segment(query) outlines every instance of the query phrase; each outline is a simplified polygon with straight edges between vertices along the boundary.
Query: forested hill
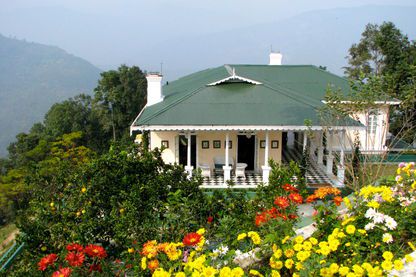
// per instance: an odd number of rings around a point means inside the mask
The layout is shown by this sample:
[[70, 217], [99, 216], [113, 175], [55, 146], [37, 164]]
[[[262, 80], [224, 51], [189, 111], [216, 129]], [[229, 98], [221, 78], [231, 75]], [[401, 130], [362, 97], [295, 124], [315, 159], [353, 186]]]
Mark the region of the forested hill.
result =
[[0, 35], [0, 156], [7, 156], [6, 148], [18, 132], [27, 132], [34, 123], [42, 120], [44, 115], [53, 104], [81, 93], [90, 94], [96, 85], [100, 73], [99, 69], [87, 61], [69, 54], [59, 48], [10, 38]]

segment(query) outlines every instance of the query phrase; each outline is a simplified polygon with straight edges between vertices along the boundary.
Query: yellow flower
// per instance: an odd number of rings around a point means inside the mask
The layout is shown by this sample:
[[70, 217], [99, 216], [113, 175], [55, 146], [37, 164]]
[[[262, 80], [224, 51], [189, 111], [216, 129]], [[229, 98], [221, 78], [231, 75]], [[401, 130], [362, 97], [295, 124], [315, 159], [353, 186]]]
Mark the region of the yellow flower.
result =
[[310, 237], [309, 240], [312, 244], [313, 245], [317, 245], [318, 244], [318, 240], [316, 238], [312, 237]]
[[346, 228], [346, 233], [351, 235], [354, 234], [356, 229], [354, 225], [348, 225]]
[[295, 266], [296, 270], [301, 271], [299, 270], [303, 269], [303, 264], [301, 262], [297, 262]]
[[363, 235], [365, 235], [367, 233], [366, 230], [362, 229], [358, 229], [358, 232]]
[[388, 271], [392, 270], [393, 266], [392, 262], [390, 261], [392, 260], [386, 260], [382, 262], [381, 266], [384, 270]]
[[312, 243], [308, 241], [305, 241], [303, 244], [303, 249], [308, 251], [312, 249]]
[[342, 239], [343, 238], [346, 236], [344, 232], [340, 232], [337, 234], [338, 238]]
[[282, 255], [282, 251], [283, 250], [279, 249], [273, 253], [273, 257], [276, 257], [274, 258], [279, 259]]
[[284, 253], [286, 257], [291, 258], [295, 253], [296, 252], [292, 249], [286, 249]]
[[339, 275], [344, 276], [346, 276], [349, 272], [349, 268], [345, 266], [343, 266], [339, 268]]
[[281, 240], [282, 244], [285, 244], [290, 238], [290, 236], [286, 236], [283, 240], [282, 238], [282, 242]]
[[408, 244], [413, 251], [415, 251], [416, 249], [416, 248], [413, 244], [413, 243], [409, 241]]
[[301, 251], [303, 248], [302, 244], [295, 244], [293, 247], [294, 250], [297, 251]]
[[332, 275], [329, 268], [323, 267], [325, 268], [321, 268], [320, 271], [320, 276], [327, 277], [332, 276]]
[[414, 260], [413, 257], [407, 254], [406, 256], [405, 254], [405, 261], [408, 263], [413, 261]]
[[167, 272], [162, 268], [157, 268], [152, 275], [152, 277], [169, 277], [171, 276], [169, 272]]
[[351, 203], [348, 197], [344, 197], [343, 199], [344, 203], [348, 209], [351, 209], [352, 207]]
[[251, 269], [249, 272], [250, 275], [255, 276], [263, 277], [263, 275], [259, 272], [257, 270]]
[[310, 251], [302, 251], [298, 252], [296, 256], [298, 260], [302, 262], [306, 260], [308, 257], [309, 259], [310, 253]]
[[339, 269], [339, 265], [335, 263], [332, 263], [329, 268], [329, 269], [332, 274], [336, 274], [337, 273]]
[[223, 267], [220, 271], [219, 276], [222, 277], [227, 277], [231, 276], [231, 272], [232, 272], [230, 267]]
[[394, 261], [394, 269], [399, 271], [403, 269], [404, 266], [402, 261], [397, 259]]
[[287, 259], [285, 262], [285, 267], [289, 269], [291, 269], [294, 263], [295, 262], [291, 259]]
[[259, 234], [256, 232], [250, 231], [252, 232], [248, 232], [247, 235], [247, 236], [251, 238], [253, 243], [257, 245], [261, 243], [261, 240]]
[[371, 200], [373, 201], [371, 201], [367, 203], [367, 207], [374, 208], [374, 209], [378, 209], [380, 205], [377, 201]]
[[122, 208], [119, 210], [120, 214], [122, 214], [126, 211], [124, 210], [126, 209]]
[[183, 272], [179, 272], [175, 274], [175, 277], [186, 277], [186, 274]]
[[345, 218], [341, 224], [343, 226], [347, 225], [349, 223], [354, 221], [355, 219], [355, 217], [347, 217], [346, 220]]
[[271, 277], [281, 277], [280, 273], [278, 271], [274, 270], [272, 270], [271, 275]]
[[356, 264], [354, 265], [353, 265], [352, 269], [356, 275], [361, 276], [363, 276], [365, 272], [363, 268], [360, 265]]
[[301, 244], [304, 240], [305, 239], [301, 236], [297, 236], [294, 240], [296, 243]]
[[208, 267], [206, 267], [204, 268], [202, 274], [203, 272], [203, 276], [207, 277], [211, 277], [215, 276], [215, 275], [217, 272], [218, 271], [214, 268], [210, 266]]
[[271, 268], [280, 270], [283, 266], [283, 262], [282, 261], [273, 259], [273, 257], [270, 258], [270, 263], [269, 263]]
[[394, 255], [393, 254], [393, 253], [389, 251], [385, 251], [382, 256], [383, 256], [383, 257], [385, 260], [390, 261], [392, 260]]
[[81, 190], [82, 193], [85, 193], [87, 190], [84, 186]]
[[204, 228], [200, 228], [199, 231], [198, 229], [196, 233], [200, 235], [201, 235], [205, 234], [206, 230]]
[[348, 277], [356, 277], [356, 274], [352, 272], [350, 272], [345, 276]]
[[128, 254], [129, 252], [130, 254], [135, 252], [134, 248], [129, 248], [128, 250]]
[[246, 233], [242, 233], [238, 235], [237, 240], [239, 241], [244, 239], [248, 236], [247, 235]]
[[244, 276], [244, 272], [242, 268], [238, 267], [237, 267], [233, 269], [232, 270], [232, 275], [230, 276], [235, 277], [240, 277]]
[[145, 270], [147, 267], [147, 258], [145, 257], [144, 256], [141, 260], [141, 266], [142, 270]]

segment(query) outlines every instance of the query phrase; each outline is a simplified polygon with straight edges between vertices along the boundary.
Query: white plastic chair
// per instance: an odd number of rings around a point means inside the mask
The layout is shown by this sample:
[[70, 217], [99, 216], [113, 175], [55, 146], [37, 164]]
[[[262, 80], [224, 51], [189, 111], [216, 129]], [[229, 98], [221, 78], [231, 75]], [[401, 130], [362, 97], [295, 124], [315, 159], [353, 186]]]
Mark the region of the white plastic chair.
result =
[[247, 164], [245, 163], [238, 163], [236, 164], [235, 173], [235, 181], [236, 179], [236, 182], [238, 177], [242, 177], [245, 180], [246, 179], [245, 170], [247, 166]]
[[199, 167], [201, 169], [201, 173], [202, 177], [206, 177], [211, 178], [211, 170], [209, 165], [207, 164], [200, 164]]

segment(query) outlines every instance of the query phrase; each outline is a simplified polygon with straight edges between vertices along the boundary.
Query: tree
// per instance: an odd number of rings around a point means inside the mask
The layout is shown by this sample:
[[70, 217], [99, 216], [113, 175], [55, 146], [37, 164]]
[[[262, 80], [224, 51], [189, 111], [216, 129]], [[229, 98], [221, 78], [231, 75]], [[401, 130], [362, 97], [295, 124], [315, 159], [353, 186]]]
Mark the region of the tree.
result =
[[129, 137], [128, 128], [132, 121], [144, 106], [146, 102], [146, 96], [147, 82], [144, 74], [139, 67], [134, 66], [130, 67], [123, 65], [116, 70], [112, 70], [101, 73], [101, 78], [98, 83], [98, 86], [94, 89], [95, 94], [94, 103], [104, 129], [108, 133], [110, 133], [113, 140], [118, 140]]
[[390, 130], [394, 135], [399, 136], [410, 142], [414, 139], [414, 133], [416, 126], [416, 87], [415, 83], [416, 77], [416, 45], [414, 41], [409, 41], [408, 37], [405, 35], [390, 22], [385, 22], [381, 25], [371, 24], [367, 25], [358, 44], [353, 44], [349, 50], [348, 60], [349, 66], [345, 67], [345, 72], [350, 79], [361, 82], [366, 82], [367, 78], [379, 77], [381, 82], [380, 89], [387, 93], [389, 97], [398, 99], [402, 102], [400, 106], [392, 108], [390, 121], [391, 123]]

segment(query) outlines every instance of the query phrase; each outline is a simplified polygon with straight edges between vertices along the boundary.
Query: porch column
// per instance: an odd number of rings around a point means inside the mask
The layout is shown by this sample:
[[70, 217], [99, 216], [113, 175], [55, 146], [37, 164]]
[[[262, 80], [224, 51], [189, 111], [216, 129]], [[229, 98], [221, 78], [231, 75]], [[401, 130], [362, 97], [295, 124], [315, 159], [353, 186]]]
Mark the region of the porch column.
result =
[[326, 168], [326, 172], [328, 175], [332, 175], [333, 173], [332, 174], [333, 165], [333, 161], [334, 157], [332, 153], [332, 147], [333, 133], [332, 131], [328, 131], [329, 135], [327, 139], [328, 153], [327, 157], [326, 158], [326, 163], [327, 161]]
[[270, 131], [266, 130], [265, 137], [265, 159], [264, 164], [262, 167], [263, 174], [262, 179], [263, 183], [267, 184], [269, 181], [269, 173], [270, 175], [271, 168], [268, 163], [269, 155], [269, 132]]
[[187, 173], [189, 178], [192, 177], [193, 166], [191, 164], [191, 135], [189, 132], [187, 135], [187, 166], [185, 166], [185, 170]]
[[229, 134], [227, 131], [226, 135], [225, 148], [225, 165], [223, 166], [224, 176], [224, 183], [231, 179], [231, 171], [232, 167], [229, 164]]
[[340, 152], [340, 162], [337, 168], [337, 176], [338, 180], [342, 186], [344, 185], [345, 177], [344, 154], [345, 142], [345, 130], [343, 130], [339, 133], [340, 135], [340, 143], [341, 147]]
[[318, 144], [317, 161], [319, 165], [322, 165], [323, 163], [323, 156], [324, 152], [323, 143], [323, 131], [320, 131], [318, 134]]
[[306, 130], [303, 134], [303, 151], [305, 151], [307, 146], [307, 137]]

